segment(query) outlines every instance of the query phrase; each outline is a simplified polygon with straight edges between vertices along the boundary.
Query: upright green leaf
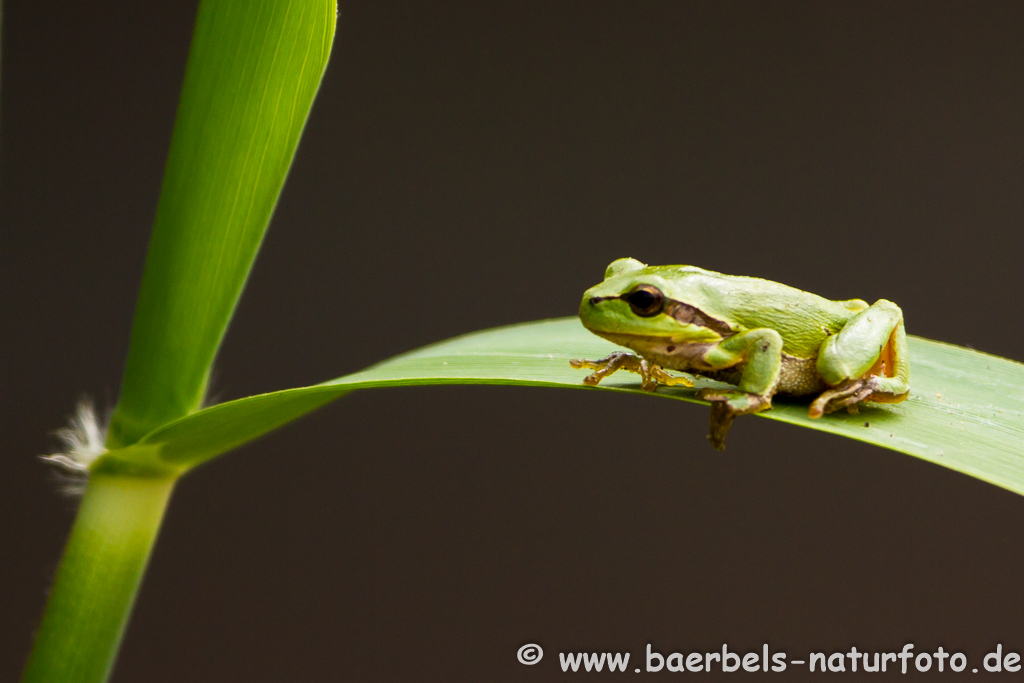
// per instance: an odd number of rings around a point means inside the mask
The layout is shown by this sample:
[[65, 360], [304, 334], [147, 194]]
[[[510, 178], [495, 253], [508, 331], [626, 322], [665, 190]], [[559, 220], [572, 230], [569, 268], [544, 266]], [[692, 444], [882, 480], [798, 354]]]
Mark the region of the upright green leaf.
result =
[[335, 0], [205, 0], [201, 1], [134, 322], [120, 398], [109, 429], [108, 443], [112, 448], [130, 444], [157, 427], [196, 410], [202, 402], [212, 364], [275, 206], [328, 58], [335, 30], [336, 6]]
[[[254, 438], [348, 392], [359, 389], [432, 384], [498, 384], [559, 387], [641, 394], [697, 402], [693, 395], [702, 387], [719, 385], [709, 380], [699, 380], [694, 388], [662, 387], [654, 394], [640, 390], [638, 377], [622, 371], [608, 378], [597, 388], [585, 388], [581, 381], [587, 372], [569, 368], [570, 358], [602, 356], [618, 348], [586, 331], [576, 318], [567, 318], [493, 329], [459, 337], [392, 358], [360, 372], [313, 386], [279, 391], [212, 406], [155, 430], [129, 449], [109, 453], [101, 467], [116, 467], [120, 464], [184, 470]], [[912, 391], [908, 400], [896, 405], [864, 404], [856, 416], [840, 411], [815, 420], [807, 416], [807, 401], [776, 397], [773, 409], [756, 415], [849, 437], [922, 458], [1024, 494], [1024, 364], [932, 340], [909, 337]], [[745, 418], [741, 418], [733, 430], [742, 430]]]
[[[278, 198], [329, 55], [336, 22], [336, 0], [201, 0], [134, 323], [122, 390], [106, 444], [115, 449], [138, 441], [143, 435], [199, 409], [213, 361]], [[161, 465], [147, 469], [137, 460], [111, 477], [93, 470], [23, 677], [30, 682], [99, 683], [108, 677], [176, 477], [175, 468]]]

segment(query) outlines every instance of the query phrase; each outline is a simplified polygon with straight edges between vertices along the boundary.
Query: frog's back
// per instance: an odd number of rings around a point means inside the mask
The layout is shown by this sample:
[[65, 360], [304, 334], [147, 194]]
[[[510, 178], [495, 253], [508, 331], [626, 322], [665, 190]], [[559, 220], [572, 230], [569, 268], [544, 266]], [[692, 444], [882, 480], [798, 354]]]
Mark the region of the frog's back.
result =
[[667, 283], [666, 293], [669, 297], [692, 305], [714, 318], [721, 318], [740, 327], [737, 331], [768, 327], [779, 332], [783, 339], [783, 352], [803, 358], [816, 356], [821, 343], [826, 337], [839, 331], [854, 313], [867, 305], [860, 300], [834, 301], [781, 283], [754, 277], [726, 275], [692, 266], [657, 266], [649, 269]]

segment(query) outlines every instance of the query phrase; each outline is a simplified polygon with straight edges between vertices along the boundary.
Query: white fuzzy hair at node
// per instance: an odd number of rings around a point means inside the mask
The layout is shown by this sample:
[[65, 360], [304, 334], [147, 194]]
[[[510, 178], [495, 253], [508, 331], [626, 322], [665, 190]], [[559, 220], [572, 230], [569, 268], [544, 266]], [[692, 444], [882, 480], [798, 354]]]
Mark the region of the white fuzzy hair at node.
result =
[[68, 426], [54, 432], [64, 445], [64, 451], [43, 456], [43, 460], [57, 465], [66, 471], [79, 476], [87, 476], [92, 463], [105, 452], [106, 427], [101, 427], [97, 419], [93, 403], [87, 399], [82, 399], [77, 405], [75, 413], [71, 418]]

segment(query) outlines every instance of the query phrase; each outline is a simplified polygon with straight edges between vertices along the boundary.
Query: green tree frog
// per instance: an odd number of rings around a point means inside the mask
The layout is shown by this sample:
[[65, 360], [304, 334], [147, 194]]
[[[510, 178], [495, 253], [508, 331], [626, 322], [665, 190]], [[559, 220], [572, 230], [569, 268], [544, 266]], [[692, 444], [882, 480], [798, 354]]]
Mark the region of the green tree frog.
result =
[[902, 310], [892, 302], [882, 299], [870, 306], [863, 300], [834, 301], [779, 283], [758, 278], [727, 275], [686, 265], [650, 266], [628, 257], [609, 264], [603, 282], [585, 291], [578, 313], [585, 328], [636, 353], [617, 352], [599, 360], [572, 360], [572, 367], [594, 370], [583, 382], [592, 386], [621, 368], [641, 375], [643, 389], [654, 391], [660, 384], [694, 386], [690, 379], [669, 374], [664, 368], [688, 372], [735, 385], [736, 389], [701, 389], [695, 396], [712, 403], [709, 440], [716, 449], [723, 449], [726, 434], [736, 416], [768, 409], [775, 393], [798, 396], [817, 394], [808, 411], [812, 419], [842, 408], [854, 412], [861, 401], [893, 403], [903, 401], [909, 393], [909, 366]]

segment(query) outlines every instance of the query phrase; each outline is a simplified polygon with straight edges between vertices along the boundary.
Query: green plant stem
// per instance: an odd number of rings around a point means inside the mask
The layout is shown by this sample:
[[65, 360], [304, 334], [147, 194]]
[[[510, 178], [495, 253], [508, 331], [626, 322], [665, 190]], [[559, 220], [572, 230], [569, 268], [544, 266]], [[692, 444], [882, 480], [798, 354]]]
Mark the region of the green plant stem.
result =
[[23, 678], [25, 682], [91, 683], [106, 680], [111, 669], [175, 481], [174, 477], [140, 477], [94, 473], [83, 498]]

